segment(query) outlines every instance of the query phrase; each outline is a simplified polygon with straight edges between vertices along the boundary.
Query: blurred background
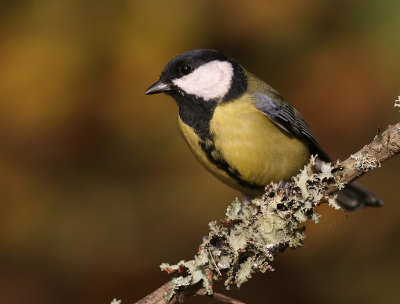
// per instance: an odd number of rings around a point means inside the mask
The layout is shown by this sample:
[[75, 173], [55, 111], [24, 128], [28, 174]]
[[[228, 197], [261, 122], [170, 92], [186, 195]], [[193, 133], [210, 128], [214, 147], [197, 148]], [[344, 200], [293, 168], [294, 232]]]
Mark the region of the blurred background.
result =
[[[249, 70], [273, 86], [304, 115], [322, 144], [333, 158], [346, 158], [372, 139], [378, 130], [400, 120], [400, 113], [393, 108], [394, 101], [400, 93], [400, 2], [396, 0], [309, 0], [251, 1], [139, 0], [119, 1], [16, 0], [0, 2], [0, 296], [3, 303], [109, 303], [115, 296], [125, 303], [135, 302], [169, 279], [157, 266], [162, 262], [172, 263], [193, 257], [202, 238], [208, 231], [207, 222], [223, 217], [226, 207], [238, 194], [207, 173], [190, 153], [176, 128], [177, 106], [168, 96], [144, 96], [144, 90], [157, 79], [164, 65], [173, 57], [187, 50], [198, 48], [214, 48], [231, 55]], [[276, 260], [274, 273], [258, 275], [240, 288], [226, 293], [249, 303], [397, 303], [400, 265], [400, 204], [399, 200], [400, 156], [388, 161], [379, 169], [361, 179], [364, 184], [382, 196], [386, 203], [384, 208], [345, 213], [321, 206], [321, 224], [308, 224], [305, 246], [295, 251], [287, 251]], [[193, 298], [186, 303], [212, 303], [210, 298]], [[225, 292], [222, 285], [217, 285], [217, 291]]]

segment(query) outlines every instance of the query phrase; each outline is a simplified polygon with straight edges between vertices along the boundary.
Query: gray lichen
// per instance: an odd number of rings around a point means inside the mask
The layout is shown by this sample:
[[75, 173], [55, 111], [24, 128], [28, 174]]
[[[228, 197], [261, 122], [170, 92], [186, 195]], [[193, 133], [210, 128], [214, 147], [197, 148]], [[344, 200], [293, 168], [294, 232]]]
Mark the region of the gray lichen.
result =
[[[310, 162], [290, 183], [289, 193], [275, 184], [268, 185], [262, 198], [253, 200], [251, 205], [246, 205], [235, 199], [227, 209], [226, 216], [223, 220], [210, 222], [209, 226], [210, 230], [208, 238], [200, 245], [199, 250], [194, 259], [189, 261], [180, 261], [176, 265], [162, 264], [161, 269], [176, 276], [172, 279], [174, 293], [187, 286], [201, 282], [207, 294], [212, 294], [212, 280], [221, 279], [221, 274], [226, 274], [225, 285], [228, 290], [233, 284], [239, 287], [250, 278], [256, 272], [274, 271], [271, 264], [277, 254], [288, 247], [293, 249], [302, 246], [305, 236], [304, 227], [299, 227], [300, 224], [308, 220], [319, 221], [320, 215], [315, 211], [315, 207], [322, 202], [326, 202], [334, 208], [339, 209], [334, 196], [327, 197], [324, 192], [329, 182], [333, 180], [331, 164], [322, 164], [318, 174], [314, 172], [317, 157], [311, 157]], [[171, 294], [166, 297], [169, 299], [175, 294]]]
[[[398, 96], [397, 100], [395, 100], [394, 107], [397, 108], [395, 107], [399, 108], [399, 113], [400, 111], [400, 96]], [[399, 134], [400, 132], [400, 128], [398, 128], [394, 130], [394, 134]]]
[[367, 152], [365, 153], [360, 153], [352, 154], [350, 158], [355, 160], [356, 161], [354, 165], [356, 169], [363, 172], [367, 172], [381, 166], [380, 162], [374, 157], [372, 156]]

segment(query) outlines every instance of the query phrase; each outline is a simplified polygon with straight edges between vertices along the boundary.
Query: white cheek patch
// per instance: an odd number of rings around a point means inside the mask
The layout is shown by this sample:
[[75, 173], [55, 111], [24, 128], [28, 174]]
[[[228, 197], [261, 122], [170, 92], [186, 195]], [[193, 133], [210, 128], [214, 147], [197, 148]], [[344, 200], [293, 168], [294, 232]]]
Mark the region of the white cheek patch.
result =
[[220, 99], [229, 91], [233, 75], [233, 69], [232, 64], [226, 61], [220, 61], [216, 60], [207, 63], [199, 67], [191, 73], [180, 78], [173, 80], [173, 83], [186, 93], [189, 94], [195, 95], [205, 100]]

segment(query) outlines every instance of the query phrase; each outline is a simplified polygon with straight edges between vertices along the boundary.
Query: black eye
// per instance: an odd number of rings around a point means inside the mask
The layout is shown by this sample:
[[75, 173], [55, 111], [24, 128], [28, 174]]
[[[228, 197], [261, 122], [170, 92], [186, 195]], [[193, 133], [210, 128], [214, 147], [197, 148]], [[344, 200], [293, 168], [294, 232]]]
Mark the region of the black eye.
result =
[[190, 65], [186, 64], [182, 65], [180, 68], [181, 72], [183, 75], [187, 75], [192, 72], [192, 67]]

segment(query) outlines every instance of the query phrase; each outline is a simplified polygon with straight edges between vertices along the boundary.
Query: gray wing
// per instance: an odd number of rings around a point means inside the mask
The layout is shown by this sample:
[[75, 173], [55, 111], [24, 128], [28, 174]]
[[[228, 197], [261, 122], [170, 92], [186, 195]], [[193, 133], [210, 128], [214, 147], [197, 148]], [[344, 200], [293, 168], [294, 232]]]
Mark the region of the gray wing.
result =
[[[263, 113], [280, 128], [291, 135], [298, 138], [309, 145], [311, 154], [318, 154], [319, 158], [325, 161], [331, 161], [329, 157], [319, 144], [309, 126], [300, 113], [289, 104], [285, 102], [281, 96], [272, 91], [270, 92], [273, 97], [260, 93], [254, 93], [254, 100], [256, 108]], [[275, 101], [277, 99], [281, 99], [282, 103]]]

